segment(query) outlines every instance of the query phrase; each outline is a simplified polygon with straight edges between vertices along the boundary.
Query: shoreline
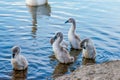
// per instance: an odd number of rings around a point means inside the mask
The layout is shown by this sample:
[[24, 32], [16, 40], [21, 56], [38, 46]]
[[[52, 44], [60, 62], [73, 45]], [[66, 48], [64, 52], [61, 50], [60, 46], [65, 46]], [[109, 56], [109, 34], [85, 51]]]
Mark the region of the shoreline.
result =
[[120, 60], [114, 60], [116, 61], [111, 61], [99, 64], [87, 65], [83, 65], [80, 67], [79, 67], [74, 71], [70, 74], [66, 74], [55, 79], [56, 80], [120, 80]]

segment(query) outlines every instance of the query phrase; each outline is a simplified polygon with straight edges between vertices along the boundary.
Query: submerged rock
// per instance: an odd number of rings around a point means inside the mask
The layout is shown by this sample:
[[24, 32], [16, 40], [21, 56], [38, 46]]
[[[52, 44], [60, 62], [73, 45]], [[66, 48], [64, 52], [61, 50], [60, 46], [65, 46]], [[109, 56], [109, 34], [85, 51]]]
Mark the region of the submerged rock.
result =
[[55, 79], [56, 80], [120, 80], [120, 61], [116, 60], [118, 61], [113, 61], [107, 62], [100, 64], [88, 65], [84, 65], [75, 70], [73, 73], [62, 76]]

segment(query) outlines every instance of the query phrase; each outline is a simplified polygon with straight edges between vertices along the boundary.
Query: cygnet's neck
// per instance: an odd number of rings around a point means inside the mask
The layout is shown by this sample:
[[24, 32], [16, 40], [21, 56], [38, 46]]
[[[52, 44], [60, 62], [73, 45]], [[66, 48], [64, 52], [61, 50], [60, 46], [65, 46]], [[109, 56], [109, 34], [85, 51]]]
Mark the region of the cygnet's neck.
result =
[[60, 42], [61, 44], [62, 40], [59, 36], [53, 44], [56, 46], [60, 47]]
[[17, 56], [16, 54], [14, 58], [18, 58], [20, 55], [20, 53], [17, 53]]
[[74, 21], [73, 20], [70, 30], [71, 33], [75, 33], [76, 26], [76, 22]]

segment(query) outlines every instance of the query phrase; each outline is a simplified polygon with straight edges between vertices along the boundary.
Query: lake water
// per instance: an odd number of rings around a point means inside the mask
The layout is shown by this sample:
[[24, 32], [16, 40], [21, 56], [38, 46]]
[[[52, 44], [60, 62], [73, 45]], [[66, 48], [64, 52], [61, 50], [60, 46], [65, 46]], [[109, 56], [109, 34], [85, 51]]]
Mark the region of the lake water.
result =
[[[64, 35], [64, 39], [68, 42], [67, 34], [70, 27], [70, 24], [64, 24], [64, 23], [67, 19], [71, 17], [75, 19], [76, 21], [77, 27], [76, 32], [80, 35], [81, 39], [87, 38], [91, 38], [94, 42], [96, 49], [97, 53], [96, 58], [96, 62], [97, 64], [113, 60], [120, 60], [120, 0], [102, 0], [104, 1], [98, 0], [49, 0], [49, 5], [47, 5], [36, 7], [27, 7], [24, 0], [0, 0], [0, 80], [44, 80], [48, 79], [49, 80], [54, 77], [57, 76], [64, 74], [68, 74], [78, 67], [84, 64], [81, 53], [82, 52], [74, 50], [70, 51], [70, 45], [69, 48], [70, 54], [76, 57], [76, 61], [73, 64], [67, 65], [60, 64], [57, 60], [52, 57], [53, 56], [53, 52], [51, 44], [49, 42], [50, 38], [54, 36], [54, 35], [57, 31], [61, 31]], [[24, 55], [27, 59], [29, 63], [29, 67], [27, 73], [23, 72], [14, 72], [12, 69], [11, 62], [10, 64], [11, 56], [11, 48], [15, 45], [19, 45], [22, 49], [22, 55]]]

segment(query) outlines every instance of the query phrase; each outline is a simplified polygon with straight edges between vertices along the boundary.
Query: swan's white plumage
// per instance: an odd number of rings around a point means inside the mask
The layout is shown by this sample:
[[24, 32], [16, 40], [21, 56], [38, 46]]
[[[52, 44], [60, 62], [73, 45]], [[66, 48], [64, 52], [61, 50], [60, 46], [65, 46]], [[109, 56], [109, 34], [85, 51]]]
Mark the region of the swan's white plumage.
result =
[[26, 0], [26, 4], [30, 6], [36, 6], [43, 5], [49, 2], [47, 1], [49, 0]]

